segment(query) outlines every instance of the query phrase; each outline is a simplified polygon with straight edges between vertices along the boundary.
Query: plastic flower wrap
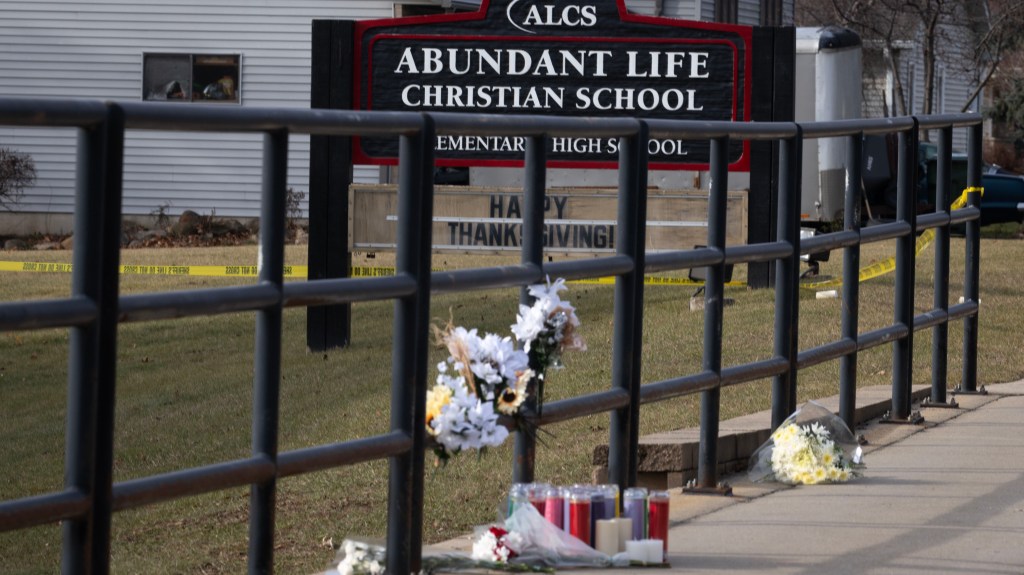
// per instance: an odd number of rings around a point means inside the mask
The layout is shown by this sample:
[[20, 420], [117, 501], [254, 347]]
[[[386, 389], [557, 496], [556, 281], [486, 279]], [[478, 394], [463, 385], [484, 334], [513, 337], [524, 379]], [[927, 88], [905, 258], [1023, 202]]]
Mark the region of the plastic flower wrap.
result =
[[753, 481], [775, 481], [792, 485], [845, 482], [859, 476], [862, 468], [862, 451], [852, 433], [841, 419], [823, 406], [814, 402], [809, 402], [784, 421], [773, 433], [770, 439], [751, 456], [748, 476]]
[[[628, 558], [624, 553], [611, 556], [602, 553], [556, 526], [542, 516], [532, 504], [518, 506], [500, 527], [490, 526], [478, 529], [477, 538], [473, 548], [473, 559], [479, 562], [478, 566], [510, 570], [548, 571], [584, 567], [622, 567], [630, 565]], [[503, 546], [515, 550], [504, 558]]]
[[[491, 571], [552, 573], [562, 569], [589, 567], [627, 567], [631, 564], [625, 552], [610, 556], [596, 550], [545, 519], [533, 505], [521, 505], [500, 525], [490, 525], [477, 528], [471, 553], [423, 548], [420, 575], [461, 571], [479, 572], [483, 570]], [[386, 550], [382, 544], [346, 539], [339, 552], [337, 566], [325, 575], [377, 575], [383, 573], [386, 566]]]

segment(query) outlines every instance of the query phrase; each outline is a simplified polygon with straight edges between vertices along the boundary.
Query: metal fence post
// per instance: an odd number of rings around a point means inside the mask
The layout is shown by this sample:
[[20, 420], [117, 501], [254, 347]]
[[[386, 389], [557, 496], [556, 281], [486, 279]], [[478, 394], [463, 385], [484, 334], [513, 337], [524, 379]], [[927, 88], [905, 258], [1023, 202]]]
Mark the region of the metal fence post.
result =
[[416, 279], [418, 289], [411, 295], [396, 299], [393, 328], [394, 340], [392, 351], [391, 431], [404, 433], [413, 440], [411, 450], [390, 458], [387, 533], [387, 573], [408, 573], [419, 570], [422, 536], [422, 483], [425, 434], [424, 424], [426, 393], [426, 345], [428, 330], [430, 286], [429, 252], [431, 248], [430, 231], [422, 229], [432, 215], [432, 180], [423, 177], [432, 161], [430, 145], [434, 121], [428, 116], [424, 116], [423, 123], [417, 133], [401, 135], [399, 158], [399, 194], [396, 265], [396, 274], [407, 274]]
[[[546, 191], [546, 139], [542, 136], [530, 136], [526, 141], [524, 172], [524, 213], [522, 231], [521, 262], [542, 267], [543, 259], [544, 200]], [[534, 433], [520, 430], [515, 433], [513, 483], [528, 483], [534, 481], [536, 438]], [[539, 378], [536, 382], [535, 395], [528, 399], [526, 411], [536, 413], [543, 408], [543, 401], [544, 380]], [[520, 303], [524, 305], [532, 305], [533, 299], [528, 292], [528, 286], [523, 286], [520, 291]]]
[[[98, 510], [96, 505], [97, 447], [98, 388], [101, 384], [99, 358], [102, 326], [100, 318], [86, 325], [70, 329], [68, 375], [67, 420], [65, 430], [65, 465], [64, 488], [81, 492], [90, 498], [90, 507], [84, 517], [63, 521], [62, 572], [69, 574], [90, 573], [93, 566], [89, 559], [94, 547], [95, 526]], [[107, 118], [98, 125], [79, 130], [77, 144], [74, 229], [77, 246], [73, 253], [72, 295], [88, 298], [99, 307], [103, 304], [103, 224], [105, 193], [105, 164], [109, 111]]]
[[620, 490], [636, 484], [637, 479], [643, 312], [647, 191], [648, 125], [641, 121], [636, 135], [620, 139], [619, 174], [618, 223], [616, 252], [633, 260], [633, 270], [616, 278], [614, 301], [614, 316], [617, 327], [613, 336], [612, 387], [628, 391], [630, 398], [629, 405], [612, 411], [609, 432], [608, 481], [619, 485]]
[[417, 265], [414, 274], [417, 285], [415, 306], [418, 311], [416, 331], [416, 358], [414, 367], [412, 439], [413, 443], [411, 455], [413, 467], [412, 488], [412, 522], [409, 528], [410, 561], [410, 572], [419, 572], [421, 567], [424, 508], [423, 502], [425, 471], [426, 432], [426, 395], [429, 385], [427, 370], [427, 360], [430, 344], [431, 261], [433, 252], [434, 170], [435, 121], [429, 114], [425, 114], [417, 149], [421, 171], [418, 181], [418, 227], [420, 239], [416, 248]]
[[108, 116], [105, 128], [104, 191], [102, 225], [102, 262], [100, 291], [101, 295], [98, 362], [96, 461], [95, 466], [95, 495], [93, 503], [94, 523], [92, 539], [92, 574], [99, 575], [110, 573], [110, 551], [115, 420], [119, 281], [119, 261], [121, 241], [121, 216], [125, 119], [123, 109], [116, 104], [107, 104]]
[[[844, 339], [856, 342], [858, 338], [859, 310], [859, 286], [860, 246], [859, 242], [844, 248], [842, 296], [843, 300], [841, 334]], [[863, 138], [862, 134], [847, 136], [847, 183], [845, 192], [844, 215], [844, 229], [848, 231], [860, 232], [862, 144]], [[840, 358], [840, 390], [839, 415], [851, 430], [855, 428], [856, 391], [857, 379], [857, 359], [858, 351], [854, 351]]]
[[[253, 437], [253, 455], [276, 461], [278, 449], [282, 324], [282, 307], [280, 298], [276, 303], [259, 310], [256, 315], [255, 366], [252, 433]], [[259, 282], [276, 286], [280, 292], [283, 288], [284, 242], [287, 178], [288, 134], [284, 130], [265, 133], [264, 138], [260, 228], [260, 256]], [[272, 574], [276, 507], [276, 478], [251, 486], [249, 536], [249, 573]]]
[[798, 125], [795, 137], [780, 141], [779, 205], [777, 212], [777, 241], [790, 244], [792, 251], [790, 255], [776, 260], [774, 344], [774, 355], [788, 360], [790, 368], [784, 373], [773, 377], [772, 396], [772, 429], [779, 427], [792, 411], [791, 404], [796, 400], [789, 397], [796, 386], [797, 374], [798, 328], [796, 304], [799, 296], [799, 218], [800, 166], [803, 138], [802, 131]]
[[[930, 405], [943, 405], [947, 403], [948, 356], [948, 320], [934, 326], [932, 332], [932, 378], [930, 398]], [[933, 307], [944, 314], [948, 314], [949, 282], [949, 253], [950, 247], [949, 222], [935, 229], [935, 253], [933, 291]], [[952, 127], [941, 128], [939, 133], [935, 198], [935, 212], [949, 214], [951, 199], [951, 179]]]
[[[705, 290], [703, 370], [721, 376], [722, 329], [724, 301], [724, 261], [707, 267]], [[708, 247], [724, 252], [726, 237], [726, 223], [728, 160], [728, 137], [711, 139], [708, 220]], [[718, 488], [718, 456], [717, 451], [720, 417], [720, 400], [721, 388], [719, 383], [715, 388], [701, 392], [701, 419], [697, 484], [697, 490], [714, 490]]]
[[896, 264], [894, 318], [894, 324], [907, 328], [906, 336], [897, 338], [893, 343], [892, 408], [890, 415], [892, 421], [911, 421], [911, 390], [914, 325], [914, 296], [916, 231], [917, 141], [918, 121], [914, 119], [913, 129], [899, 134], [898, 187], [897, 220], [909, 226], [907, 233], [896, 238]]
[[[976, 219], [965, 223], [965, 245], [966, 255], [964, 285], [964, 300], [979, 304], [980, 259], [980, 221]], [[978, 317], [976, 313], [964, 318], [963, 360], [961, 390], [970, 393], [977, 391], [977, 357], [978, 335]], [[977, 191], [982, 185], [982, 124], [970, 126], [969, 132], [968, 177], [967, 186]], [[981, 202], [981, 194], [974, 191], [968, 194], [968, 206], [978, 208]]]

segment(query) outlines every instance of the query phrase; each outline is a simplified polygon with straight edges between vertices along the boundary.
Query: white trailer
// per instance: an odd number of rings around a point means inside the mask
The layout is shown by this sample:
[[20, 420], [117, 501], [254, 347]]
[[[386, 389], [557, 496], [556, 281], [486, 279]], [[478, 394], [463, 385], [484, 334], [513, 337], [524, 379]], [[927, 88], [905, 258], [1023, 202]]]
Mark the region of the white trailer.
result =
[[[857, 33], [840, 27], [796, 28], [795, 81], [795, 121], [824, 121], [860, 118], [862, 97], [861, 42]], [[847, 146], [844, 138], [825, 138], [804, 141], [802, 174], [801, 217], [803, 223], [813, 228], [835, 222], [842, 222], [846, 179], [846, 162]]]

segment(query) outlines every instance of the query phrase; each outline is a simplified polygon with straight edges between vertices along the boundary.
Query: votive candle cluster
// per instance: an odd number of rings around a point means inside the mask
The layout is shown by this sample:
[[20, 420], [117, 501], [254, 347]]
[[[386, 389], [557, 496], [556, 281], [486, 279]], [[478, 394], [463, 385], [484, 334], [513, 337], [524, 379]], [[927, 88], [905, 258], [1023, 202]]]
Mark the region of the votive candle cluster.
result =
[[[613, 484], [560, 486], [543, 483], [513, 484], [509, 492], [508, 513], [512, 513], [521, 505], [532, 504], [549, 522], [598, 550], [609, 555], [633, 550], [630, 560], [648, 563], [663, 563], [663, 555], [667, 550], [669, 496], [667, 491], [652, 491], [642, 488], [630, 488], [620, 493], [618, 486]], [[653, 552], [648, 552], [652, 541], [657, 541], [659, 545], [658, 555], [655, 561]], [[637, 542], [645, 542], [644, 546], [632, 545]]]

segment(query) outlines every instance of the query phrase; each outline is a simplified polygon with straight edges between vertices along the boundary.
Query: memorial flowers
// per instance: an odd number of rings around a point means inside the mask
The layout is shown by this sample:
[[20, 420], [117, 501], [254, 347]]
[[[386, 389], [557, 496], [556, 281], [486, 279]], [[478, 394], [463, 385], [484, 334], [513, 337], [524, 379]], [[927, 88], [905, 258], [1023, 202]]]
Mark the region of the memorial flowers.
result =
[[342, 546], [343, 556], [336, 569], [339, 575], [382, 575], [385, 569], [384, 554], [383, 548], [346, 539]]
[[810, 402], [792, 415], [774, 431], [769, 441], [760, 447], [751, 457], [750, 478], [755, 481], [771, 480], [792, 485], [846, 482], [857, 476], [862, 465], [862, 451], [849, 429], [841, 419], [817, 403]]
[[515, 532], [510, 532], [500, 527], [490, 526], [474, 544], [472, 550], [472, 558], [479, 561], [492, 562], [507, 564], [511, 558], [517, 557], [523, 541], [522, 536]]
[[530, 286], [527, 293], [535, 299], [531, 306], [521, 305], [516, 323], [511, 326], [511, 330], [529, 357], [529, 366], [536, 374], [537, 383], [538, 411], [542, 410], [543, 400], [543, 387], [546, 371], [550, 368], [562, 368], [561, 357], [565, 351], [585, 351], [587, 346], [577, 330], [581, 323], [571, 303], [561, 298], [559, 293], [567, 290], [564, 279], [560, 278], [552, 282]]
[[537, 397], [538, 411], [542, 399], [541, 386], [545, 370], [556, 364], [564, 351], [586, 349], [577, 329], [580, 323], [570, 303], [561, 299], [558, 293], [567, 289], [562, 279], [552, 283], [530, 286], [527, 290], [535, 300], [532, 306], [522, 306], [512, 331], [522, 348], [511, 337], [488, 333], [481, 335], [478, 331], [449, 323], [435, 332], [439, 345], [447, 350], [449, 356], [437, 365], [437, 375], [434, 386], [427, 392], [425, 421], [428, 433], [436, 444], [434, 451], [440, 461], [445, 461], [455, 454], [468, 450], [481, 450], [502, 445], [510, 432], [499, 420], [501, 416], [512, 417], [519, 429], [530, 431], [522, 414], [525, 403], [532, 394]]

